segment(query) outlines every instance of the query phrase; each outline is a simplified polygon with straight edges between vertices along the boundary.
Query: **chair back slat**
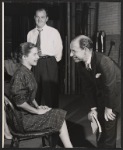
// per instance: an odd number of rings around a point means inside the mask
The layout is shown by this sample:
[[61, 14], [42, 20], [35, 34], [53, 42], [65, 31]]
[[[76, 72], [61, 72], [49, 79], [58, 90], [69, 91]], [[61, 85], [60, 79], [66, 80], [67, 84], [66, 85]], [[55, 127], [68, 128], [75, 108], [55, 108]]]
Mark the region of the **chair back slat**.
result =
[[17, 113], [19, 113], [14, 106], [6, 96], [5, 98], [4, 105], [6, 113], [6, 119], [9, 126], [11, 132], [15, 132], [24, 133], [24, 129], [23, 126], [22, 121], [19, 116], [21, 116]]

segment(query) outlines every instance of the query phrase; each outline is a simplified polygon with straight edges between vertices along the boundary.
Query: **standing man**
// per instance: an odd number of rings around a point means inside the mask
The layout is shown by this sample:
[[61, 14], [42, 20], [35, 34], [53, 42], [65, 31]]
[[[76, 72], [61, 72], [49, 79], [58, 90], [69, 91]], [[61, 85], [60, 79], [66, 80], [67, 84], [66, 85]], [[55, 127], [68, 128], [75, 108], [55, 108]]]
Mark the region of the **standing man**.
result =
[[36, 25], [36, 27], [29, 32], [27, 36], [27, 42], [30, 42], [36, 44], [39, 49], [39, 57], [38, 63], [33, 70], [36, 80], [38, 84], [38, 88], [37, 95], [36, 97], [39, 104], [43, 104], [53, 108], [57, 108], [58, 106], [58, 69], [57, 62], [59, 62], [61, 60], [62, 56], [62, 50], [63, 46], [62, 45], [62, 41], [59, 33], [55, 28], [51, 27], [46, 24], [48, 20], [48, 16], [47, 11], [43, 8], [36, 10], [35, 16], [34, 17]]
[[92, 40], [88, 37], [83, 35], [81, 35], [72, 40], [70, 47], [71, 51], [70, 56], [72, 56], [75, 62], [80, 62], [80, 66], [79, 70], [83, 79], [86, 83], [82, 85], [86, 88], [86, 90], [88, 97], [90, 107], [90, 111], [88, 115], [88, 117], [91, 121], [93, 113], [98, 118], [102, 127], [102, 134], [100, 139], [97, 143], [98, 147], [105, 148], [116, 148], [116, 143], [117, 125], [117, 121], [118, 115], [120, 111], [121, 101], [121, 72], [119, 68], [115, 62], [108, 57], [101, 53], [93, 51], [93, 44]]

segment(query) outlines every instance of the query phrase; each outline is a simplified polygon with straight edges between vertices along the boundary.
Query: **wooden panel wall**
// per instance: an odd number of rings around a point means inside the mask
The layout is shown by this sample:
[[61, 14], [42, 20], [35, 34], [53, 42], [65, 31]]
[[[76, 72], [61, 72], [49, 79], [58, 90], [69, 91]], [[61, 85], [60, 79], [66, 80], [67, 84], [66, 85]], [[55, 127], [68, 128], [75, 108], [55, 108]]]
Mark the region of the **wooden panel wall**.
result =
[[98, 29], [101, 30], [105, 30], [105, 31], [107, 35], [120, 34], [121, 30], [121, 3], [119, 2], [100, 2], [99, 5], [99, 12]]
[[106, 55], [108, 54], [110, 47], [111, 42], [112, 40], [115, 44], [112, 48], [112, 50], [110, 54], [110, 57], [114, 60], [120, 65], [121, 63], [120, 51], [120, 47], [121, 41], [120, 42], [121, 34], [121, 2], [100, 2], [99, 5], [98, 28], [98, 30], [104, 30], [106, 34]]

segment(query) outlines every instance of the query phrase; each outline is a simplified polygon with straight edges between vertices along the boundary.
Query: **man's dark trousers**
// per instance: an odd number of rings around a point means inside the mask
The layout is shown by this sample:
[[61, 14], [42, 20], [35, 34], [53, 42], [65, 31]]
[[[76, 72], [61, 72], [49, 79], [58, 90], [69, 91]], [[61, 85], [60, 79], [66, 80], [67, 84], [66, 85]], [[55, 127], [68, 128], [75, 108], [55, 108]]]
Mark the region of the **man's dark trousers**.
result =
[[36, 96], [36, 100], [40, 106], [40, 104], [46, 105], [53, 108], [58, 108], [58, 68], [57, 63], [55, 57], [51, 56], [47, 56], [49, 57], [40, 57], [38, 61], [37, 66], [36, 65], [33, 69], [34, 75], [38, 85], [38, 88]]

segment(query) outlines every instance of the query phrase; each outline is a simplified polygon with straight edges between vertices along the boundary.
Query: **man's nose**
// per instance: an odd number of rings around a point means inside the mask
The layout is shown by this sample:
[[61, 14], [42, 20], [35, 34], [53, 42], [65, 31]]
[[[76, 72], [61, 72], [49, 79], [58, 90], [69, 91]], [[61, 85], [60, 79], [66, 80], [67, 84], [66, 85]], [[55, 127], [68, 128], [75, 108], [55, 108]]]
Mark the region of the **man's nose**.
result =
[[70, 57], [74, 56], [73, 55], [72, 51], [71, 53], [70, 51]]
[[41, 16], [40, 18], [39, 16], [39, 20], [42, 20]]

